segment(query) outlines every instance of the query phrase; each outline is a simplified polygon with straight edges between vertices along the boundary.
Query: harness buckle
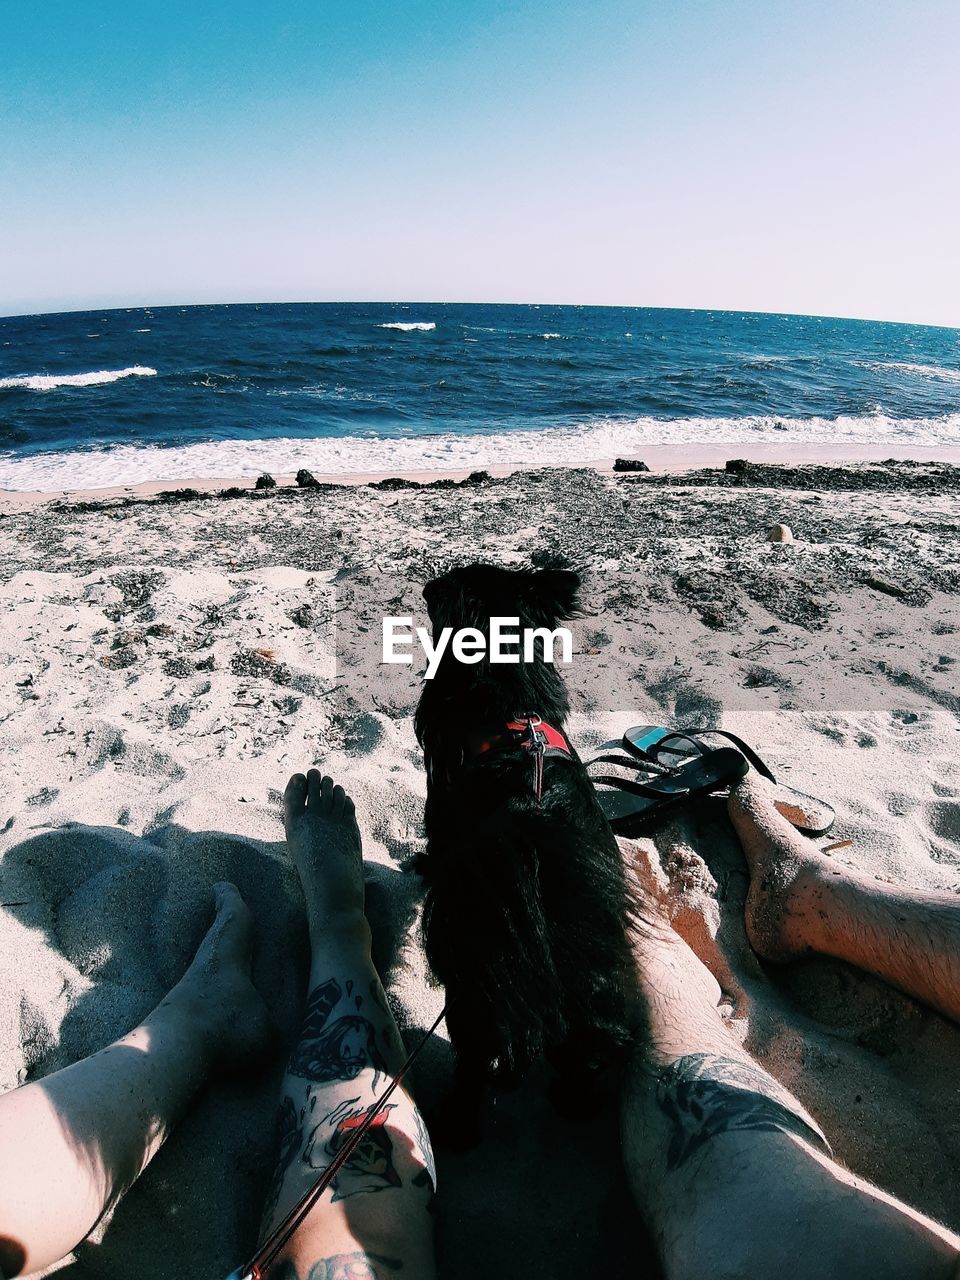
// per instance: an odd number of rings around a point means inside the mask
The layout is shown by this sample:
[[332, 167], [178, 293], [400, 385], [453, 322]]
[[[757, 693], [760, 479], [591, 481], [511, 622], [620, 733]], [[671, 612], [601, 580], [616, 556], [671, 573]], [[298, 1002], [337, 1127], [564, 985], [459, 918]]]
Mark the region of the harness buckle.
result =
[[534, 784], [533, 788], [538, 806], [542, 802], [543, 771], [546, 743], [546, 735], [538, 730], [538, 726], [543, 723], [541, 717], [533, 715], [527, 715], [523, 717], [526, 724], [526, 730], [530, 738], [522, 744], [531, 754], [534, 776]]

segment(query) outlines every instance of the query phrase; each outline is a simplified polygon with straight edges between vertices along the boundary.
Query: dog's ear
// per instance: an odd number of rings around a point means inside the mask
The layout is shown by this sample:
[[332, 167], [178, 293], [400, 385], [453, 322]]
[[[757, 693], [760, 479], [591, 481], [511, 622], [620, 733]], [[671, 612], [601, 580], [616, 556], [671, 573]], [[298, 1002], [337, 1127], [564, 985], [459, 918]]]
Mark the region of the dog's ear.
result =
[[526, 595], [531, 604], [543, 616], [553, 624], [577, 616], [579, 612], [579, 591], [583, 582], [580, 573], [570, 568], [545, 568], [532, 574]]
[[449, 574], [445, 574], [426, 583], [422, 593], [426, 604], [429, 617], [432, 625], [440, 629], [444, 626], [449, 624], [446, 620], [449, 615], [453, 600], [459, 593]]

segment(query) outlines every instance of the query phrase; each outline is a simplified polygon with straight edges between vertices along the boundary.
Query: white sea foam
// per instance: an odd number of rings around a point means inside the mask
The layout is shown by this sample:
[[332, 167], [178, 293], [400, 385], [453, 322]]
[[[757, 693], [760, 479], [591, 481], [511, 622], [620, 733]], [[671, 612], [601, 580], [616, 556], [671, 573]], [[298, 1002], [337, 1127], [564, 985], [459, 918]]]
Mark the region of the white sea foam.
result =
[[939, 366], [925, 365], [906, 362], [879, 362], [875, 367], [877, 367], [939, 381], [960, 382], [960, 370]]
[[378, 327], [385, 329], [404, 331], [431, 331], [436, 329], [436, 324], [433, 322], [391, 322], [378, 325]]
[[557, 339], [561, 339], [563, 335], [556, 333], [544, 333], [540, 335], [541, 338], [546, 340]]
[[746, 355], [740, 358], [744, 367], [762, 370], [775, 367], [780, 364], [789, 363], [796, 363], [805, 364], [810, 362], [811, 357], [800, 355], [770, 354], [772, 355]]
[[39, 374], [15, 377], [0, 378], [0, 389], [4, 388], [9, 389], [20, 388], [38, 391], [47, 391], [66, 386], [79, 387], [108, 384], [130, 376], [156, 376], [157, 370], [143, 366], [134, 366], [119, 370], [107, 371], [95, 371], [78, 374]]
[[959, 413], [929, 419], [899, 420], [881, 416], [802, 419], [774, 419], [769, 417], [603, 420], [581, 426], [528, 431], [505, 430], [484, 434], [405, 435], [402, 439], [365, 436], [312, 439], [219, 440], [171, 448], [123, 444], [106, 449], [56, 452], [28, 456], [0, 453], [0, 489], [55, 491], [161, 481], [176, 484], [186, 480], [255, 476], [265, 470], [278, 474], [293, 474], [303, 466], [319, 474], [467, 470], [502, 465], [525, 467], [575, 465], [602, 458], [643, 456], [643, 449], [656, 446], [699, 446], [800, 445], [921, 448], [957, 444], [960, 434]]

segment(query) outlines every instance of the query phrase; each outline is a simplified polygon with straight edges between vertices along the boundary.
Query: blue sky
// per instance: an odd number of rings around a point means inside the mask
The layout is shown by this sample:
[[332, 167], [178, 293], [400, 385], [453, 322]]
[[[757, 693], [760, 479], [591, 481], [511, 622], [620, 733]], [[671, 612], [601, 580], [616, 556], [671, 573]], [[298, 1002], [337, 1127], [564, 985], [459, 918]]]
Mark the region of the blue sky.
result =
[[583, 0], [443, 0], [312, 0], [113, 3], [4, 0], [0, 79], [0, 313], [175, 302], [254, 300], [426, 300], [574, 302], [791, 311], [960, 325], [960, 167], [956, 163], [960, 99], [955, 87], [960, 8], [950, 0], [793, 0]]

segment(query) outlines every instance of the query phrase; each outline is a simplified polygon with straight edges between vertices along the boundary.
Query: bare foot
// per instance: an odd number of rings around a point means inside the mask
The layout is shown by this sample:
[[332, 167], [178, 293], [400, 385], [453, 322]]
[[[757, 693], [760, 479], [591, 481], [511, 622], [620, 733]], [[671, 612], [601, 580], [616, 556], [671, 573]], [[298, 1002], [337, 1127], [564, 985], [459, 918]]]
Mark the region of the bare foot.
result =
[[750, 873], [750, 883], [745, 906], [746, 932], [752, 947], [764, 959], [782, 963], [809, 952], [816, 927], [816, 905], [825, 868], [823, 859], [775, 808], [766, 785], [754, 772], [732, 788], [728, 803], [728, 813], [740, 839]]
[[259, 1058], [266, 1045], [269, 1032], [269, 1021], [265, 1004], [254, 987], [250, 975], [253, 940], [253, 922], [251, 914], [235, 885], [222, 881], [214, 886], [215, 917], [184, 976], [163, 1003], [179, 1005], [194, 1018], [215, 1059], [235, 1065]]
[[306, 775], [296, 774], [289, 779], [284, 795], [284, 820], [287, 844], [303, 885], [311, 937], [315, 941], [332, 930], [364, 928], [364, 889], [361, 844], [353, 800], [331, 778], [312, 768]]

